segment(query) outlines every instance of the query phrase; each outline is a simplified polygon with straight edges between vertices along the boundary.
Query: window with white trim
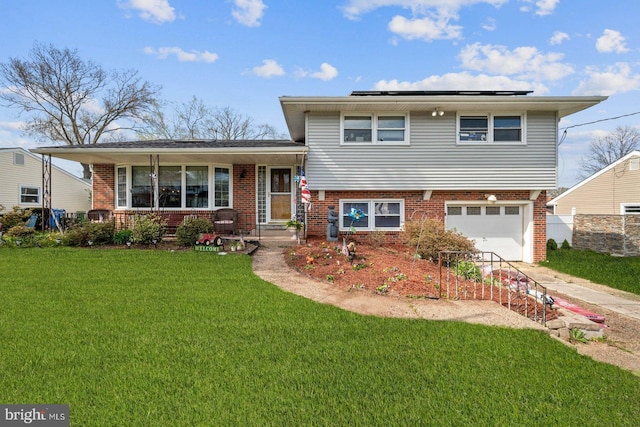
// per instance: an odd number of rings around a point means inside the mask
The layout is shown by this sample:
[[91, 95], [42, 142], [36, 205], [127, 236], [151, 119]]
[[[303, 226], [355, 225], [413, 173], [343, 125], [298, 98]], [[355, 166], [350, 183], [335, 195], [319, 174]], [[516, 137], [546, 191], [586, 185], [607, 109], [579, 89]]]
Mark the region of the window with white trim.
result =
[[519, 115], [509, 114], [488, 114], [484, 115], [470, 114], [472, 115], [460, 114], [458, 120], [458, 142], [471, 144], [476, 143], [521, 144], [525, 143], [524, 136], [524, 126], [525, 118], [524, 114]]
[[[353, 227], [357, 230], [367, 231], [380, 230], [400, 230], [404, 220], [404, 200], [371, 199], [373, 200], [340, 200], [340, 207], [341, 216], [340, 223], [340, 229], [344, 231], [349, 230]], [[358, 220], [354, 220], [350, 214], [352, 209], [362, 212], [365, 215]]]
[[117, 183], [116, 185], [117, 189], [117, 199], [116, 206], [120, 208], [127, 208], [127, 171], [126, 167], [117, 167], [116, 177]]
[[408, 120], [406, 115], [382, 114], [347, 114], [342, 116], [341, 123], [342, 144], [408, 144], [407, 136], [408, 132], [407, 126]]
[[135, 166], [128, 166], [116, 167], [116, 207], [121, 208], [150, 208], [156, 206], [161, 209], [175, 209], [198, 208], [207, 209], [227, 207], [231, 207], [231, 168], [219, 166], [177, 165], [169, 166], [160, 165], [157, 169], [157, 174], [153, 173], [150, 166]]
[[41, 204], [41, 188], [36, 186], [20, 185], [20, 204]]
[[640, 215], [640, 204], [621, 204], [621, 214], [624, 215]]

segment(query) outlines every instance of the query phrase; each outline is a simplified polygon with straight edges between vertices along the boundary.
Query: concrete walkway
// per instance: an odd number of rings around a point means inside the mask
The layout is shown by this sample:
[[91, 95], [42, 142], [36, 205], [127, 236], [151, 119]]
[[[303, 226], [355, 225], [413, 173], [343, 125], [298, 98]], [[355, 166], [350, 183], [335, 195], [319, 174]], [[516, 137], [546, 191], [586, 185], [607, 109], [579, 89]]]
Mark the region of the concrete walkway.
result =
[[557, 293], [586, 302], [593, 305], [602, 307], [613, 312], [640, 320], [640, 296], [630, 293], [618, 290], [594, 283], [588, 280], [571, 276], [537, 265], [521, 263], [515, 265], [523, 272], [547, 288], [552, 293]]

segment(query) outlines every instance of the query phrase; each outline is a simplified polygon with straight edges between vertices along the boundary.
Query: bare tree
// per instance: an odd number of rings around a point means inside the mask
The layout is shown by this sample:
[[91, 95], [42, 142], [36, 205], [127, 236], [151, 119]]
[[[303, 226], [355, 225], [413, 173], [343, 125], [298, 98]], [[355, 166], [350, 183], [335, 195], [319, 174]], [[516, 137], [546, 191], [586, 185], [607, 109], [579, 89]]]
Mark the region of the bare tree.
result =
[[[135, 70], [112, 71], [108, 72], [94, 62], [81, 60], [76, 50], [60, 49], [53, 46], [36, 43], [26, 59], [12, 58], [6, 63], [0, 63], [0, 84], [5, 87], [0, 93], [0, 99], [6, 102], [6, 106], [18, 108], [21, 114], [28, 115], [23, 131], [39, 140], [65, 143], [71, 145], [95, 144], [123, 130], [132, 129], [135, 122], [152, 103], [160, 88], [138, 78]], [[91, 178], [89, 165], [83, 164], [84, 178]]]
[[637, 149], [640, 144], [640, 132], [635, 128], [628, 126], [618, 126], [615, 130], [604, 136], [598, 137], [591, 141], [589, 148], [588, 156], [582, 159], [582, 173], [581, 177], [585, 178], [597, 172], [633, 151]]
[[138, 131], [141, 138], [150, 139], [162, 138], [171, 139], [202, 139], [225, 140], [278, 139], [286, 139], [286, 135], [278, 133], [274, 127], [266, 124], [256, 125], [251, 117], [243, 115], [229, 107], [218, 108], [214, 109], [207, 106], [201, 100], [194, 96], [190, 101], [181, 104], [161, 103], [155, 103], [152, 110], [144, 118], [144, 127]]

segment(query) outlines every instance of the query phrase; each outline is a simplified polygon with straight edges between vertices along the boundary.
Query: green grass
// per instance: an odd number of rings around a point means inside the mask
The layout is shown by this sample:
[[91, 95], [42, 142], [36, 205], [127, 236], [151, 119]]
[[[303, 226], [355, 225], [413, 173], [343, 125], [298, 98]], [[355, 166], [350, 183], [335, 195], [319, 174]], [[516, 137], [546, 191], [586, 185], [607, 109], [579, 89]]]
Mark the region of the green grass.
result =
[[193, 252], [56, 248], [44, 249], [0, 249], [1, 292], [0, 335], [0, 403], [69, 403], [72, 426], [354, 425], [479, 425], [524, 425], [637, 426], [640, 421], [640, 378], [613, 366], [593, 361], [538, 331], [479, 326], [462, 323], [382, 318], [358, 315], [286, 293], [252, 275], [250, 257]]
[[540, 264], [558, 271], [585, 279], [617, 289], [640, 295], [640, 257], [615, 257], [586, 250], [561, 249], [553, 251], [547, 251], [547, 260]]

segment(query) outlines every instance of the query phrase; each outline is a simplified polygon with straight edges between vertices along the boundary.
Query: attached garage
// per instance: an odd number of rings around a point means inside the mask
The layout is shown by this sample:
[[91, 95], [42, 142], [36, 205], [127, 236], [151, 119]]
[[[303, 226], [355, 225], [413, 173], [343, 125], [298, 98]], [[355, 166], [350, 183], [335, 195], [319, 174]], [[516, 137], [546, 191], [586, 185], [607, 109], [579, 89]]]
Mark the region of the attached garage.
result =
[[475, 242], [476, 248], [481, 251], [492, 252], [509, 261], [530, 261], [532, 250], [527, 243], [527, 233], [532, 223], [528, 218], [530, 210], [528, 205], [502, 204], [464, 204], [449, 201], [446, 205], [446, 229], [455, 229]]

